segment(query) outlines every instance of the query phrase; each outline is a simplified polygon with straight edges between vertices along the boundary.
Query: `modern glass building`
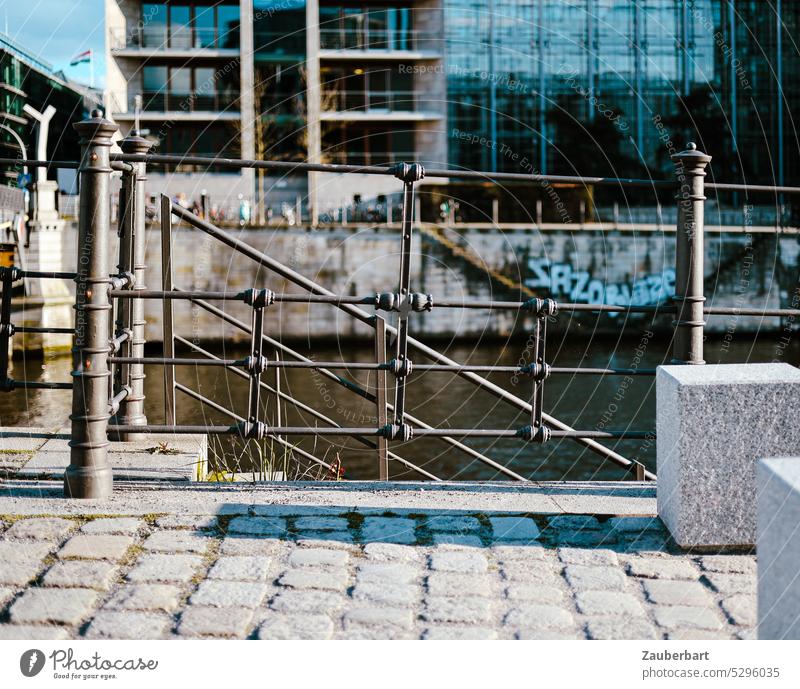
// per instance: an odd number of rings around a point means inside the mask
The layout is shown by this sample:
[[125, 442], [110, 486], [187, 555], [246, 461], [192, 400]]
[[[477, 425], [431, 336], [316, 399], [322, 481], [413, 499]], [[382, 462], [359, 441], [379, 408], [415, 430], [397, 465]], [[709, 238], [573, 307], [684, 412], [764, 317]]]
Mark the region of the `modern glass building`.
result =
[[798, 97], [800, 58], [794, 38], [800, 12], [800, 0], [179, 0], [107, 0], [109, 111], [124, 126], [133, 126], [135, 105], [141, 104], [141, 120], [164, 152], [236, 155], [371, 164], [407, 159], [474, 169], [559, 173], [668, 174], [671, 153], [691, 139], [714, 156], [714, 172], [727, 178], [800, 184], [800, 149], [792, 115]]

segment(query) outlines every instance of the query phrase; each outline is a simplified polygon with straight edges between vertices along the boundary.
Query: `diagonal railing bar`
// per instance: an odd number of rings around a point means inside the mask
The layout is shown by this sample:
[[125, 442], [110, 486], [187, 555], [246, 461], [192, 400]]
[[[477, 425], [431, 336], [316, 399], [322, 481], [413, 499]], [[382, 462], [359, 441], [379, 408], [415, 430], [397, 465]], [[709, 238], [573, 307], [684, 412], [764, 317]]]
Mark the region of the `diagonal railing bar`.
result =
[[[527, 482], [529, 480], [454, 438], [445, 436], [438, 439], [475, 459], [518, 481]], [[376, 396], [360, 386], [324, 368], [317, 368], [318, 372], [325, 377], [370, 402], [376, 403]], [[246, 333], [251, 334], [250, 326], [210, 304], [202, 300], [191, 299], [191, 302]], [[272, 346], [284, 353], [305, 362], [312, 363], [314, 361], [264, 334], [264, 339]], [[431, 429], [434, 427], [406, 412], [405, 417], [412, 423], [421, 428]], [[405, 464], [405, 460], [391, 452], [389, 456]], [[394, 411], [394, 405], [387, 402], [387, 407], [390, 411]]]
[[[293, 397], [271, 386], [263, 380], [259, 382], [262, 389], [293, 405], [297, 408], [310, 414], [319, 420], [333, 427], [342, 427], [336, 421]], [[392, 452], [388, 452], [389, 458], [432, 480], [441, 481], [438, 477], [397, 455]], [[211, 359], [219, 359], [214, 354], [176, 334], [176, 341]], [[377, 449], [377, 443], [363, 436], [353, 436], [356, 441], [371, 449]], [[229, 365], [228, 370], [244, 379], [250, 378], [245, 372]], [[266, 340], [266, 336], [261, 335]]]
[[[176, 382], [175, 389], [200, 402], [216, 410], [229, 416], [239, 422], [245, 422], [245, 419], [232, 411], [205, 397], [188, 387]], [[310, 461], [324, 467], [330, 471], [334, 468], [328, 463], [318, 458], [304, 450], [270, 433], [267, 437], [277, 442], [288, 449], [293, 450]]]
[[[335, 297], [334, 293], [263, 253], [178, 205], [172, 203], [172, 212], [190, 225], [210, 235], [241, 254], [312, 293]], [[458, 373], [462, 377], [522, 411], [528, 414], [532, 413], [532, 405], [476, 373], [463, 371]], [[591, 438], [574, 438], [579, 443], [604, 458], [630, 471], [636, 470], [636, 463]], [[457, 362], [409, 336], [408, 344], [427, 357], [439, 363], [457, 367]], [[373, 316], [362, 309], [350, 304], [339, 304], [335, 306], [369, 326], [373, 326]], [[575, 432], [574, 428], [547, 414], [543, 414], [542, 418], [555, 429], [565, 432]], [[646, 471], [646, 477], [650, 480], [655, 480], [655, 474]], [[387, 331], [397, 335], [397, 329], [387, 325]]]

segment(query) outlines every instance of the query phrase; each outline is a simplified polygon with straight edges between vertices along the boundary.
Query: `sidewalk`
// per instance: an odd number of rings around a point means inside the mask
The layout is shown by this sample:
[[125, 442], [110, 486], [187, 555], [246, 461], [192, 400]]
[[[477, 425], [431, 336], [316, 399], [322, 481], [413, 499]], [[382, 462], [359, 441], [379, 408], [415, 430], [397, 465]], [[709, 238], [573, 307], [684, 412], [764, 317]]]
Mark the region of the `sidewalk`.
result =
[[100, 503], [63, 500], [60, 482], [11, 480], [0, 485], [0, 638], [181, 638], [185, 637], [286, 638], [571, 638], [691, 639], [752, 638], [755, 621], [755, 558], [749, 555], [687, 554], [675, 550], [655, 514], [655, 487], [629, 483], [539, 484], [288, 484], [259, 486], [236, 484], [119, 483], [113, 498]]

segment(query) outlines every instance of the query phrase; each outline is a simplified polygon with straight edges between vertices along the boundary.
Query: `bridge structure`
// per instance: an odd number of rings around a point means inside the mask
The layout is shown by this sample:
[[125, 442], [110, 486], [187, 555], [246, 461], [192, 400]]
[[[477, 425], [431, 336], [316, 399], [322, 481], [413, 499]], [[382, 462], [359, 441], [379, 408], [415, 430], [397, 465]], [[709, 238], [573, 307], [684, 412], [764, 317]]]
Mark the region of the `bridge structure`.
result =
[[[112, 494], [113, 468], [108, 460], [110, 442], [131, 441], [153, 434], [201, 434], [276, 441], [300, 461], [337, 473], [337, 466], [295, 445], [294, 438], [312, 435], [321, 438], [349, 437], [374, 450], [379, 479], [388, 480], [393, 461], [433, 482], [443, 478], [400, 456], [401, 447], [417, 438], [433, 438], [488, 466], [509, 479], [526, 482], [527, 478], [464, 442], [472, 437], [544, 444], [556, 439], [570, 439], [626, 470], [634, 481], [655, 481], [656, 474], [604, 444], [624, 439], [654, 438], [653, 429], [583, 430], [560, 421], [544, 409], [544, 388], [550, 376], [654, 376], [655, 369], [559, 367], [547, 362], [547, 325], [565, 313], [667, 314], [673, 316], [673, 363], [690, 366], [704, 365], [704, 329], [706, 315], [800, 318], [800, 308], [757, 309], [709, 306], [704, 293], [704, 210], [707, 191], [794, 195], [800, 188], [706, 182], [706, 169], [712, 158], [692, 145], [673, 156], [677, 179], [661, 181], [583, 176], [569, 177], [424, 168], [413, 162], [381, 167], [195, 157], [189, 159], [150, 154], [151, 143], [134, 133], [120, 142], [122, 153], [111, 153], [117, 126], [97, 112], [75, 126], [83, 140], [81, 161], [5, 160], [33, 168], [68, 167], [80, 171], [80, 207], [76, 273], [41, 273], [8, 266], [0, 274], [3, 289], [0, 307], [0, 387], [4, 392], [22, 388], [67, 389], [73, 391], [68, 466], [64, 479], [64, 495], [73, 498], [102, 498]], [[561, 303], [526, 292], [516, 301], [464, 299], [414, 292], [410, 268], [413, 245], [419, 231], [415, 214], [415, 186], [425, 176], [499, 183], [518, 181], [676, 190], [676, 293], [663, 303], [647, 306]], [[161, 195], [161, 289], [148, 289], [145, 261], [145, 183], [148, 166], [169, 165], [179, 161], [202, 167], [369, 174], [396, 177], [402, 191], [398, 281], [383, 292], [358, 296], [336, 293]], [[55, 329], [13, 325], [10, 294], [16, 281], [28, 278], [75, 280], [76, 289], [72, 382], [17, 381], [9, 377], [9, 338], [20, 332], [51, 332]], [[462, 364], [412, 336], [410, 316], [434, 317], [438, 309], [504, 310], [532, 319], [530, 362], [514, 366]], [[320, 361], [309, 358], [264, 331], [265, 311], [275, 304], [325, 304], [370, 327], [376, 356], [373, 362]], [[406, 411], [407, 392], [416, 372], [434, 371], [456, 375], [529, 418], [520, 428], [439, 428]], [[189, 290], [178, 285], [173, 274], [173, 228], [181, 222], [257, 264], [268, 275], [297, 286], [297, 291], [278, 293], [268, 283], [240, 291]], [[267, 370], [307, 369], [374, 404], [376, 424], [348, 427], [264, 380]], [[176, 301], [188, 302], [250, 336], [250, 350], [244, 358], [218, 357], [175, 331], [173, 309]], [[249, 381], [247, 408], [233, 410], [176, 380], [176, 367], [221, 367]], [[144, 366], [163, 366], [165, 423], [157, 425], [147, 421], [144, 382]], [[294, 426], [266, 423], [263, 412], [265, 394], [310, 413], [317, 425]], [[147, 356], [145, 350], [145, 299], [161, 302], [164, 332], [162, 356]], [[231, 419], [228, 425], [181, 424], [176, 397], [184, 395]], [[118, 223], [119, 248], [116, 271], [112, 270], [110, 180], [114, 171], [122, 174]], [[523, 399], [489, 379], [491, 373], [505, 373], [529, 379], [529, 394]], [[226, 302], [244, 302], [253, 312], [248, 323], [233, 317], [223, 310]], [[374, 373], [374, 390], [347, 379], [341, 372], [361, 370]], [[267, 349], [281, 353], [277, 360], [267, 359]]]

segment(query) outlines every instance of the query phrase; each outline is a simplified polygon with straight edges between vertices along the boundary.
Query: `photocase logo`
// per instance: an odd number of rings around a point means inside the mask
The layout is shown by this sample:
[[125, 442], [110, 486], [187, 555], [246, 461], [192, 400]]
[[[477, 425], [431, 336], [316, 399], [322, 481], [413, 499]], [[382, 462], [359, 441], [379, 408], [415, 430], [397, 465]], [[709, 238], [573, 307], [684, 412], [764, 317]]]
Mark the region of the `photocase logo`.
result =
[[20, 659], [20, 669], [23, 675], [27, 677], [33, 677], [39, 674], [43, 668], [45, 663], [45, 656], [43, 652], [37, 649], [31, 649], [24, 652]]

